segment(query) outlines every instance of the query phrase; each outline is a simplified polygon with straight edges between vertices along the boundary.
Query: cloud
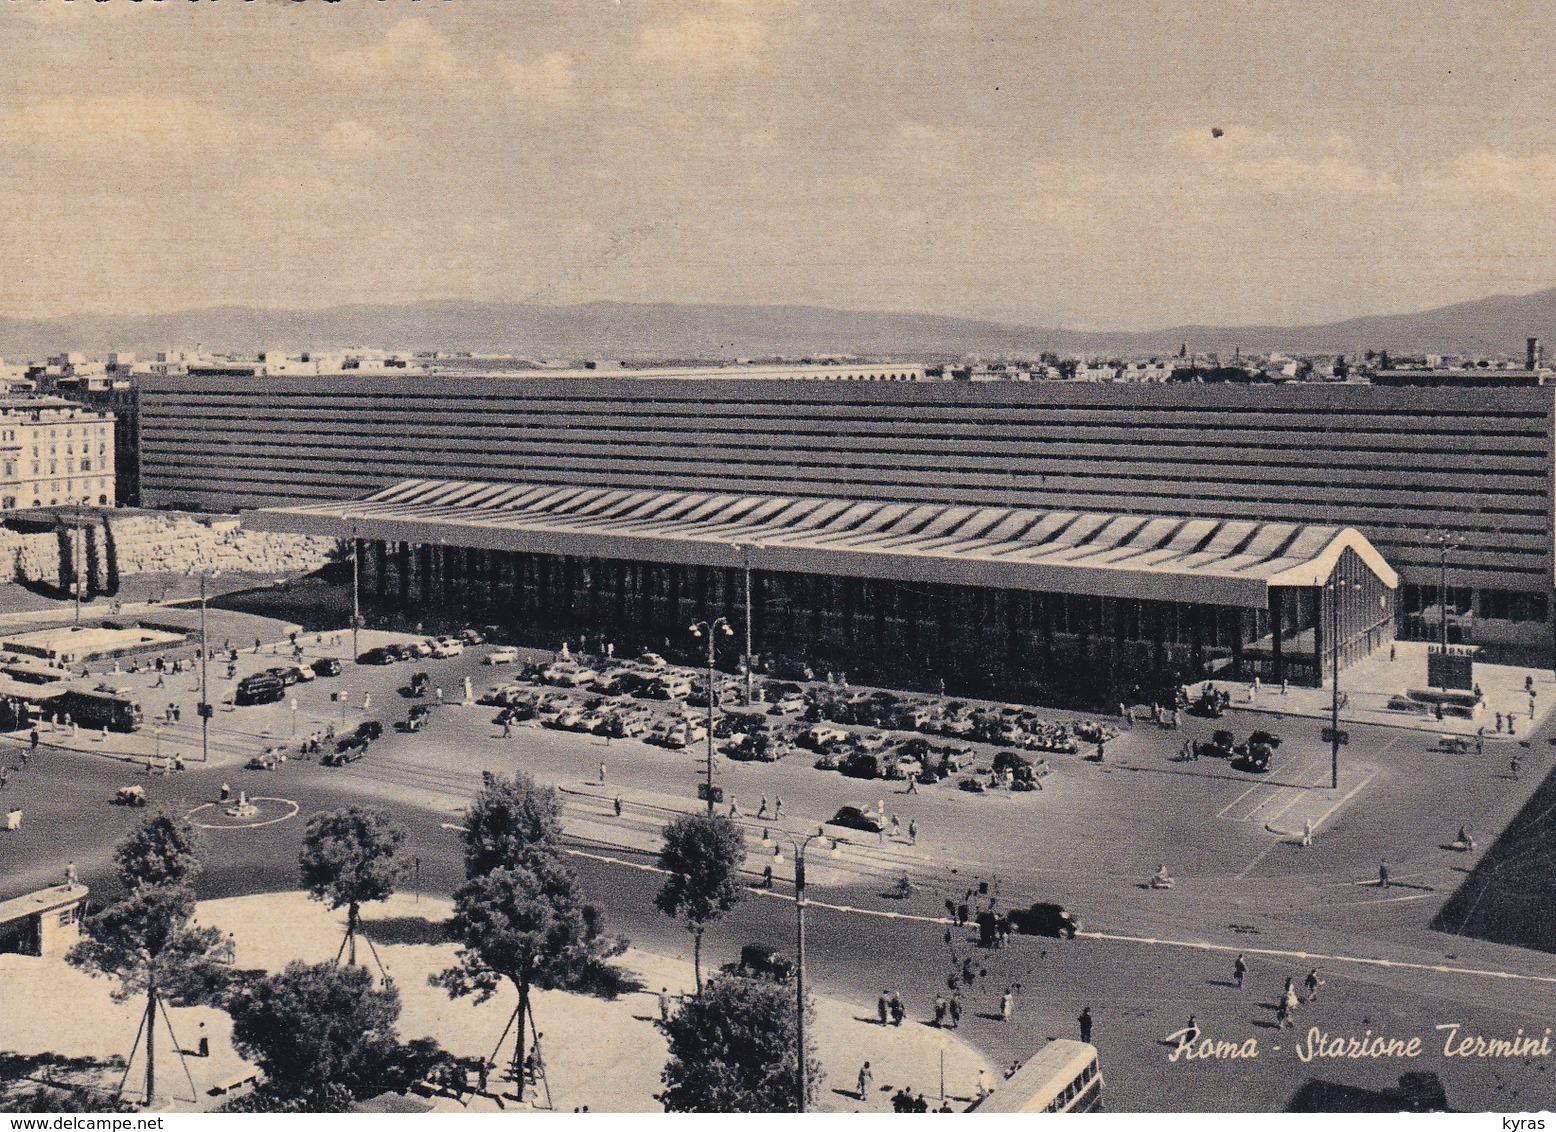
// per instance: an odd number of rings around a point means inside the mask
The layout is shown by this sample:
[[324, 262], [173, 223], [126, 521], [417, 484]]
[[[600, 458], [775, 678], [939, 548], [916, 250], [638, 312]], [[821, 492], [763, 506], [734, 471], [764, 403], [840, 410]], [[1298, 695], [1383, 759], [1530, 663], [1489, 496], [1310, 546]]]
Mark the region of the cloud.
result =
[[0, 146], [76, 154], [128, 154], [152, 162], [248, 148], [271, 140], [271, 132], [265, 127], [183, 99], [136, 93], [45, 100], [20, 108], [0, 118]]
[[346, 158], [367, 156], [377, 152], [382, 148], [382, 140], [376, 129], [353, 119], [337, 121], [319, 140], [319, 149], [332, 156]]
[[382, 85], [410, 82], [429, 86], [455, 87], [464, 85], [466, 77], [459, 60], [446, 36], [423, 19], [408, 18], [392, 26], [381, 40], [358, 47], [335, 52], [320, 53], [316, 57], [322, 67], [340, 77], [359, 82]]
[[768, 32], [767, 26], [746, 14], [738, 13], [721, 17], [695, 16], [672, 25], [657, 25], [644, 28], [640, 35], [639, 58], [647, 62], [719, 67], [748, 68], [756, 64]]
[[523, 63], [511, 58], [503, 58], [499, 64], [500, 71], [508, 87], [519, 102], [534, 107], [558, 108], [572, 104], [575, 99], [577, 82], [571, 56], [563, 52], [551, 52], [532, 62]]
[[1285, 137], [1251, 128], [1228, 125], [1218, 138], [1209, 128], [1180, 131], [1172, 137], [1169, 156], [1182, 164], [1175, 172], [1189, 180], [1210, 181], [1208, 187], [1221, 192], [1251, 191], [1268, 193], [1321, 192], [1336, 195], [1397, 194], [1399, 186], [1392, 177], [1358, 160], [1352, 142], [1338, 135], [1322, 137]]
[[1539, 153], [1524, 157], [1515, 157], [1493, 150], [1482, 148], [1462, 155], [1453, 162], [1445, 175], [1440, 174], [1432, 178], [1432, 184], [1437, 190], [1477, 196], [1540, 200], [1551, 202], [1556, 195], [1556, 155]]

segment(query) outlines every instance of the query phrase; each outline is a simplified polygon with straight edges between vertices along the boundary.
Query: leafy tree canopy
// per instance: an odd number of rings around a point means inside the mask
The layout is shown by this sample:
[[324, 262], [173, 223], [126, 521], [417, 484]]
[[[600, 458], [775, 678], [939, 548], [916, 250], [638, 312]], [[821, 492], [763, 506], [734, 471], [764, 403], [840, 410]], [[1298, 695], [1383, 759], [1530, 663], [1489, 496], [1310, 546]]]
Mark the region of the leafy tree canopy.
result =
[[483, 787], [467, 811], [465, 823], [465, 861], [467, 878], [482, 875], [501, 867], [518, 865], [533, 855], [553, 853], [561, 844], [561, 803], [554, 789], [539, 787], [527, 774], [517, 773], [510, 779], [500, 778], [488, 772], [483, 775]]
[[[661, 1076], [666, 1089], [660, 1097], [667, 1111], [738, 1113], [798, 1111], [798, 1029], [793, 984], [731, 974], [711, 978], [699, 996], [688, 998], [661, 1028], [668, 1038], [670, 1057]], [[807, 1104], [813, 1100], [824, 1073], [807, 1039]], [[812, 1016], [807, 1002], [807, 1021]]]
[[723, 815], [701, 812], [677, 818], [664, 828], [659, 864], [668, 874], [656, 898], [656, 906], [667, 915], [684, 920], [691, 929], [697, 930], [727, 913], [740, 901], [745, 889], [738, 872], [747, 855], [744, 833], [734, 821]]
[[145, 885], [182, 884], [192, 882], [201, 870], [202, 847], [194, 828], [186, 821], [159, 812], [134, 829], [116, 848], [114, 857], [120, 881], [128, 891]]
[[317, 814], [309, 821], [299, 861], [302, 883], [313, 899], [327, 902], [331, 908], [349, 907], [354, 911], [359, 904], [387, 900], [406, 873], [406, 863], [400, 853], [406, 835], [383, 810], [350, 805], [338, 810]]

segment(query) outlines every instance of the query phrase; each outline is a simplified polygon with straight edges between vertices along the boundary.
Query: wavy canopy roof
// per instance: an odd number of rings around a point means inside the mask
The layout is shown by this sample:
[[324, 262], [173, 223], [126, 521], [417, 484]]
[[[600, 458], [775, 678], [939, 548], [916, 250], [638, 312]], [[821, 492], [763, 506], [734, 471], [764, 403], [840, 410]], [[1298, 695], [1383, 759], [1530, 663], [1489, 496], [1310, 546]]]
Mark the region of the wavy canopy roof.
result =
[[275, 531], [547, 554], [822, 574], [1264, 608], [1270, 587], [1322, 585], [1348, 548], [1391, 589], [1398, 577], [1363, 536], [1351, 528], [1219, 519], [1198, 519], [816, 498], [408, 479], [358, 501], [324, 502], [246, 512], [245, 524]]

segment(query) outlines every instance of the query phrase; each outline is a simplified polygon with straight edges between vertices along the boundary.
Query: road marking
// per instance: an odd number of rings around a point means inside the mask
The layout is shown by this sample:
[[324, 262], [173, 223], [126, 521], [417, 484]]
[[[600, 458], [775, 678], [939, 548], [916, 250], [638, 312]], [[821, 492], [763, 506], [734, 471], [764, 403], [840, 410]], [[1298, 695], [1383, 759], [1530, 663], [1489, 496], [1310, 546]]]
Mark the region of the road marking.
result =
[[[1263, 784], [1256, 784], [1249, 787], [1230, 802], [1220, 811], [1216, 815], [1217, 818], [1221, 818], [1226, 817], [1227, 813], [1236, 805], [1255, 791]], [[1247, 820], [1245, 819], [1229, 819], [1232, 820]]]
[[1241, 953], [1288, 959], [1337, 963], [1348, 963], [1392, 969], [1424, 971], [1440, 974], [1466, 975], [1486, 978], [1509, 979], [1556, 985], [1556, 976], [1536, 975], [1476, 968], [1464, 968], [1375, 958], [1217, 944], [1189, 941], [1140, 937], [1108, 933], [1081, 931], [1077, 937], [1162, 946], [1221, 953]]

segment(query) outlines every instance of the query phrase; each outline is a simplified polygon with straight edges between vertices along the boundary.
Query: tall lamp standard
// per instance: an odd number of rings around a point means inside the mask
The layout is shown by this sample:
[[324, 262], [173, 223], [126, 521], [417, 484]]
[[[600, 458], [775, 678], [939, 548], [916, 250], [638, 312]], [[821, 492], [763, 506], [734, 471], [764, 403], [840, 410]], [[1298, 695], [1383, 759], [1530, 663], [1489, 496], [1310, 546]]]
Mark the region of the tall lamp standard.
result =
[[707, 812], [712, 815], [715, 806], [713, 781], [715, 712], [717, 696], [715, 681], [715, 650], [717, 633], [721, 630], [725, 636], [732, 637], [734, 633], [727, 619], [720, 617], [711, 622], [696, 622], [689, 626], [689, 631], [697, 638], [707, 640], [707, 686], [708, 708], [706, 769], [706, 792]]
[[1340, 739], [1339, 720], [1340, 694], [1339, 677], [1340, 642], [1339, 637], [1339, 608], [1343, 591], [1358, 588], [1355, 584], [1339, 579], [1334, 579], [1325, 588], [1330, 592], [1331, 616], [1331, 680], [1332, 688], [1330, 737], [1331, 747], [1331, 789], [1338, 789], [1338, 768]]
[[359, 590], [359, 547], [357, 527], [354, 523], [351, 529], [352, 540], [351, 551], [352, 575], [352, 660], [360, 655], [358, 635], [361, 622]]
[[[812, 841], [818, 841], [834, 859], [841, 856], [841, 845], [818, 827], [817, 831], [797, 841], [793, 835], [781, 832], [783, 839], [788, 841], [794, 854], [797, 959], [796, 976], [798, 1089], [797, 1112], [806, 1112], [808, 1067], [806, 1062], [804, 969], [805, 961], [806, 851]], [[761, 844], [772, 849], [774, 864], [782, 863], [782, 849], [774, 840], [771, 831], [765, 831]]]
[[[1446, 531], [1437, 531], [1428, 536], [1425, 541], [1438, 548], [1440, 560], [1440, 583], [1439, 587], [1440, 633], [1441, 655], [1446, 658], [1448, 647], [1448, 621], [1447, 560], [1450, 551], [1459, 549], [1464, 543], [1463, 536], [1453, 535]], [[1446, 691], [1447, 670], [1445, 662], [1440, 665], [1441, 687]]]
[[197, 710], [201, 723], [201, 762], [209, 762], [209, 745], [208, 740], [209, 722], [213, 712], [208, 693], [208, 671], [209, 649], [207, 629], [208, 580], [221, 575], [218, 571], [210, 573], [201, 572], [199, 576], [200, 582], [200, 635], [201, 639], [200, 654], [201, 663], [200, 682], [200, 701]]
[[745, 671], [745, 702], [749, 707], [754, 701], [753, 644], [752, 621], [752, 599], [750, 546], [742, 544], [735, 544], [735, 549], [739, 550], [742, 556], [744, 572], [744, 626], [745, 634], [743, 663]]

